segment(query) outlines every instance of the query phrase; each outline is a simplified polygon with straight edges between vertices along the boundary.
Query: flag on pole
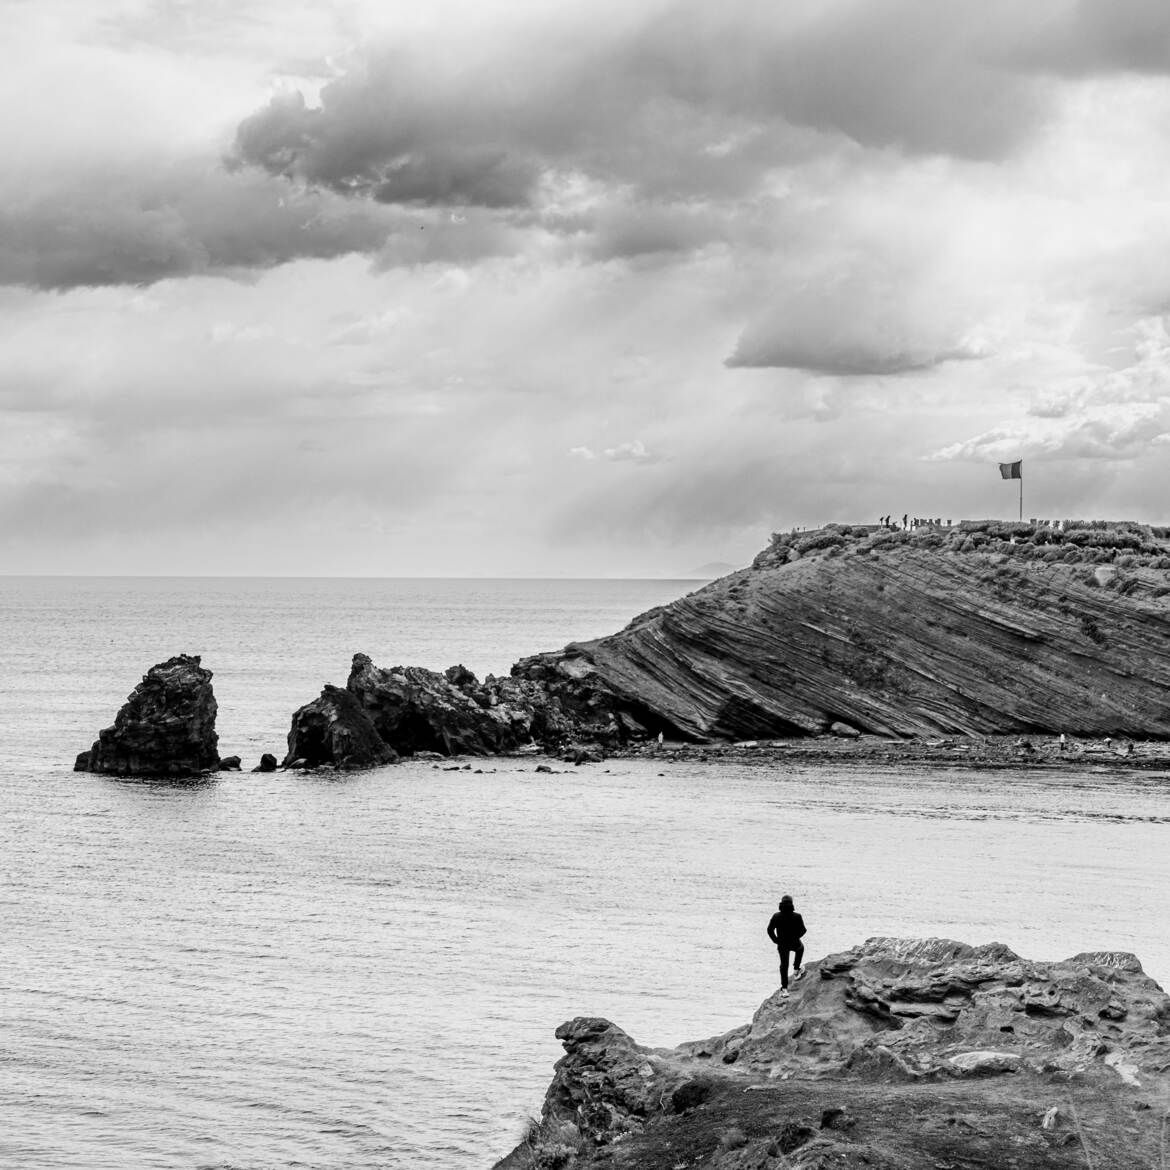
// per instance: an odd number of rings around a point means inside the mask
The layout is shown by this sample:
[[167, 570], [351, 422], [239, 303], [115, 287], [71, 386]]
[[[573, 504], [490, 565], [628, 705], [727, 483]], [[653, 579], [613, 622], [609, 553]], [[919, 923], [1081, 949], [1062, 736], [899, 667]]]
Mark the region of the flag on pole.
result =
[[999, 469], [1002, 479], [1022, 479], [1022, 460], [1009, 463], [999, 463]]

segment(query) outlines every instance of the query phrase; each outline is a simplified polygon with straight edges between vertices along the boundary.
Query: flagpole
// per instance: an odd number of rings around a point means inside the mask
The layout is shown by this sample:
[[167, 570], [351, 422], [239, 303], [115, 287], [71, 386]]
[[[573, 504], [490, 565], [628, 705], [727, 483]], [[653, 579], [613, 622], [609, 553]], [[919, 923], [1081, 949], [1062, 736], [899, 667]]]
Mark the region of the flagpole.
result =
[[1022, 524], [1022, 514], [1023, 510], [1022, 505], [1023, 490], [1022, 469], [1021, 467], [1020, 485], [1019, 490], [1019, 519]]

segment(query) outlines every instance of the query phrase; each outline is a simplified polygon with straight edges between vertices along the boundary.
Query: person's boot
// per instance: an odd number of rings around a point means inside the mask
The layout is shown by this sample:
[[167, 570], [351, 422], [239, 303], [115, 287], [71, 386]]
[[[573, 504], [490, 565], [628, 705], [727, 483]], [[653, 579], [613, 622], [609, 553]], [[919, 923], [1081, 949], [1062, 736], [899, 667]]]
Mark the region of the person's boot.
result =
[[795, 981], [801, 980], [804, 976], [805, 972], [803, 968], [798, 968], [794, 971], [794, 975], [793, 977]]

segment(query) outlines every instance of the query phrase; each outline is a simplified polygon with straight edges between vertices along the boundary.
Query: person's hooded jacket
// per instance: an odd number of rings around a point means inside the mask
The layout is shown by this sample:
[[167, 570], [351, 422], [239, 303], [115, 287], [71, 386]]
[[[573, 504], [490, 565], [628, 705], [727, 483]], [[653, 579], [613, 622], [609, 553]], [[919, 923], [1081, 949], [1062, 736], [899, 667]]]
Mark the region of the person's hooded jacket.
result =
[[779, 948], [792, 949], [807, 932], [802, 916], [796, 912], [791, 900], [781, 900], [780, 909], [770, 918], [767, 929], [768, 937]]

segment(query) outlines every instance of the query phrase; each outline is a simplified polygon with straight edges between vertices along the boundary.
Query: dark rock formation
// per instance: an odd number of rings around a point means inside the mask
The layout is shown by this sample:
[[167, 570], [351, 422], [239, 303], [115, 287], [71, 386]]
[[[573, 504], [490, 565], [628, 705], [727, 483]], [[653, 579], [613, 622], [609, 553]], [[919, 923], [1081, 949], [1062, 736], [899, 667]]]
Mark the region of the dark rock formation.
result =
[[1098, 1170], [1158, 1164], [1170, 1072], [1170, 1001], [1131, 955], [1104, 951], [1050, 964], [1021, 959], [1000, 943], [974, 947], [948, 940], [872, 939], [861, 946], [807, 965], [807, 975], [787, 999], [778, 993], [762, 1004], [751, 1023], [719, 1037], [666, 1050], [642, 1047], [604, 1018], [578, 1018], [557, 1029], [567, 1054], [557, 1065], [538, 1124], [499, 1166], [672, 1167], [686, 1151], [686, 1166], [731, 1170], [811, 1170], [864, 1166], [903, 1170], [943, 1166], [1036, 1168], [1096, 1166]]
[[318, 699], [302, 707], [294, 713], [288, 737], [288, 751], [283, 763], [285, 767], [310, 767], [330, 765], [345, 769], [371, 767], [393, 762], [398, 756], [380, 737], [358, 700], [348, 691], [327, 684]]
[[[620, 633], [518, 662], [513, 676], [537, 682], [571, 720], [611, 721], [619, 736], [664, 731], [668, 737], [696, 741], [865, 732], [891, 736], [1052, 732], [1170, 737], [1170, 579], [1168, 551], [1150, 530], [1065, 532], [1029, 526], [985, 526], [915, 534], [836, 529], [779, 539], [752, 566], [636, 619]], [[1102, 586], [1099, 572], [1084, 560], [1112, 556], [1120, 567]], [[1068, 538], [1067, 552], [1043, 543]]]
[[270, 753], [264, 753], [261, 757], [258, 765], [252, 769], [253, 772], [264, 773], [274, 772], [278, 769], [278, 764], [275, 756]]
[[[358, 722], [350, 705], [341, 706], [336, 688], [327, 688], [321, 699], [296, 713], [286, 762], [338, 762], [336, 751], [320, 748], [322, 711], [317, 708], [329, 696], [329, 720], [339, 720], [355, 734], [360, 724], [362, 751], [346, 753], [365, 767], [377, 761], [373, 740], [379, 741], [392, 755], [484, 755], [506, 753], [535, 744], [549, 751], [567, 750], [573, 762], [596, 762], [623, 737], [623, 725], [609, 707], [612, 697], [594, 677], [577, 678], [570, 663], [532, 661], [527, 674], [481, 681], [462, 665], [440, 673], [418, 667], [378, 668], [366, 654], [355, 654], [344, 694], [350, 696], [364, 717]], [[313, 752], [302, 750], [306, 718], [312, 725]]]
[[151, 668], [128, 698], [111, 727], [102, 730], [91, 749], [77, 755], [75, 770], [123, 776], [189, 776], [216, 769], [219, 763], [215, 725], [217, 708], [211, 684], [212, 673], [201, 667], [199, 656], [180, 655]]
[[241, 758], [237, 755], [221, 758], [218, 765], [219, 770], [224, 771], [239, 771], [241, 768]]
[[409, 755], [419, 751], [435, 751], [447, 756], [459, 754], [486, 755], [509, 751], [529, 739], [524, 722], [514, 723], [507, 708], [478, 701], [474, 694], [479, 682], [471, 672], [460, 666], [441, 674], [418, 667], [395, 667], [387, 670], [375, 666], [366, 654], [355, 654], [347, 687], [366, 713], [382, 740], [400, 754]]

